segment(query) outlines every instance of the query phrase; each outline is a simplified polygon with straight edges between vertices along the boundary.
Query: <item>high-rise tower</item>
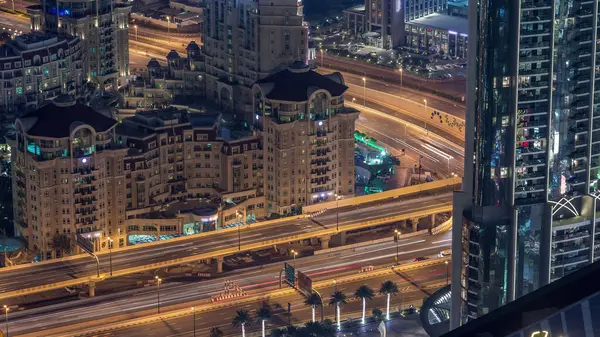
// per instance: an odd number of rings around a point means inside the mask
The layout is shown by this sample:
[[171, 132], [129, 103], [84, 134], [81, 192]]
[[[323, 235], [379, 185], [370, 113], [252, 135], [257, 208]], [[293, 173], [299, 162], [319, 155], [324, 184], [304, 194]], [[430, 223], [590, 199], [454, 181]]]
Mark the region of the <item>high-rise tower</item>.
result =
[[129, 74], [128, 21], [128, 16], [131, 9], [130, 5], [118, 4], [113, 0], [96, 0], [83, 2], [75, 0], [42, 0], [41, 5], [28, 7], [28, 11], [31, 17], [32, 31], [46, 31], [67, 34], [80, 37], [83, 41], [85, 54], [84, 61], [84, 68], [88, 81], [99, 84], [100, 89], [115, 88], [123, 84]]
[[247, 120], [252, 119], [252, 105], [251, 88], [252, 84], [280, 67], [284, 68], [296, 59], [307, 62], [308, 48], [308, 27], [303, 20], [303, 5], [301, 0], [208, 0], [206, 4], [203, 39], [203, 50], [206, 62], [206, 97], [218, 104], [223, 111], [243, 112]]
[[600, 234], [597, 229], [598, 179], [600, 175], [600, 67], [597, 63], [598, 0], [582, 0], [569, 1], [537, 0], [470, 0], [469, 5], [469, 61], [465, 168], [463, 192], [456, 192], [453, 229], [453, 264], [462, 271], [453, 275], [452, 302], [452, 326], [481, 315], [598, 259]]

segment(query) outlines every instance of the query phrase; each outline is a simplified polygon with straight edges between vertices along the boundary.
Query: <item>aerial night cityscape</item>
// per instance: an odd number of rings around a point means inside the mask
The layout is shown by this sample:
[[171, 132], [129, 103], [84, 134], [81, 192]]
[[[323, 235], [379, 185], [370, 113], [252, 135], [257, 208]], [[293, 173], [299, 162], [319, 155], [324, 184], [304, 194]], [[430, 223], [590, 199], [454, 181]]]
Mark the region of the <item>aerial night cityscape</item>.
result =
[[600, 0], [0, 0], [0, 337], [233, 337], [600, 337], [600, 61]]

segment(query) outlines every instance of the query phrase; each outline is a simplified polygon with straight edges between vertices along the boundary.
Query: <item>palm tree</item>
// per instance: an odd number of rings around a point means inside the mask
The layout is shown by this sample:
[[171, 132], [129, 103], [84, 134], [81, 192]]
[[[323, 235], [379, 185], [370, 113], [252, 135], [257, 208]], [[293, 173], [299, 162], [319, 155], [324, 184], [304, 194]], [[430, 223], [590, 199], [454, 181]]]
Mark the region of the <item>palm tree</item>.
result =
[[336, 307], [336, 315], [338, 327], [338, 330], [341, 330], [341, 321], [340, 317], [341, 315], [341, 311], [340, 307], [342, 304], [346, 304], [346, 296], [343, 292], [339, 291], [335, 291], [331, 296], [329, 303], [329, 305], [335, 305]]
[[379, 291], [380, 294], [384, 294], [387, 296], [386, 313], [386, 320], [390, 320], [390, 298], [392, 294], [396, 295], [399, 291], [397, 284], [392, 281], [386, 281], [381, 284]]
[[362, 299], [362, 324], [365, 324], [366, 320], [365, 315], [366, 317], [366, 299], [370, 300], [374, 297], [374, 293], [373, 289], [366, 285], [361, 285], [356, 291], [354, 295], [356, 299], [357, 298]]
[[316, 293], [311, 293], [311, 295], [310, 296], [306, 296], [305, 299], [304, 303], [311, 306], [312, 308], [312, 322], [315, 322], [315, 311], [317, 306], [322, 306], [321, 299]]
[[231, 324], [235, 327], [240, 327], [241, 325], [242, 333], [242, 337], [245, 337], [245, 326], [247, 323], [248, 325], [251, 320], [250, 314], [249, 314], [248, 310], [240, 309], [241, 310], [237, 310], [236, 315], [233, 319]]
[[257, 321], [261, 323], [262, 325], [262, 337], [266, 337], [265, 328], [265, 322], [269, 320], [272, 316], [271, 308], [268, 305], [264, 304], [261, 308], [257, 309], [256, 312]]
[[224, 335], [224, 333], [217, 327], [212, 327], [210, 330], [210, 337], [223, 337]]
[[372, 311], [372, 315], [376, 322], [379, 322], [383, 320], [383, 313], [380, 309], [376, 308], [375, 307]]

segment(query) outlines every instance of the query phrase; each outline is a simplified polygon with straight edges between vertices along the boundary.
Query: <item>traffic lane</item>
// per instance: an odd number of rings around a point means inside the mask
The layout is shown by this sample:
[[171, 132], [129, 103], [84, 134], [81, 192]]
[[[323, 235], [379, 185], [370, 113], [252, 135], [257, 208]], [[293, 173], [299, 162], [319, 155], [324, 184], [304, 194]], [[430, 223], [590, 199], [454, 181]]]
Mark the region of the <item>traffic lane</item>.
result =
[[[361, 301], [354, 298], [354, 293], [357, 288], [365, 283], [377, 291], [382, 282], [391, 280], [396, 282], [401, 291], [398, 295], [392, 297], [390, 305], [392, 309], [421, 301], [427, 294], [431, 294], [444, 284], [446, 277], [446, 271], [434, 270], [422, 270], [417, 273], [408, 273], [401, 276], [392, 275], [340, 285], [336, 288], [346, 294], [348, 303], [342, 306], [341, 316], [344, 320], [351, 314], [359, 313], [362, 307]], [[265, 301], [259, 301], [230, 308], [221, 309], [207, 313], [196, 313], [196, 331], [200, 336], [214, 326], [222, 327], [226, 335], [234, 335], [239, 333], [239, 329], [232, 328], [231, 323], [237, 309], [245, 309], [253, 312], [265, 302], [277, 311], [269, 326], [269, 330], [276, 326], [286, 325], [288, 320], [287, 316], [283, 315], [286, 311], [289, 302], [292, 310], [291, 323], [296, 324], [309, 321], [312, 315], [311, 308], [304, 304], [304, 297], [298, 294], [280, 297]], [[193, 331], [193, 315], [175, 319], [113, 331], [108, 336], [148, 336], [154, 335], [161, 336], [189, 336]], [[330, 296], [336, 289], [332, 282], [331, 286], [318, 289], [324, 298], [324, 312], [327, 317], [334, 316], [336, 307], [327, 305]], [[367, 302], [367, 312], [370, 313], [373, 308], [379, 308], [384, 311], [386, 302], [384, 296], [377, 294], [375, 298]], [[247, 331], [256, 331], [261, 325], [251, 325]], [[317, 308], [317, 317], [320, 317], [320, 308]], [[104, 334], [96, 336], [107, 336]], [[356, 319], [356, 315], [351, 315]]]
[[[324, 66], [329, 68], [340, 69], [343, 71], [348, 71], [364, 75], [369, 78], [374, 78], [386, 80], [393, 79], [394, 82], [398, 83], [400, 79], [398, 77], [397, 70], [370, 65], [354, 60], [343, 57], [331, 56], [324, 53]], [[458, 98], [465, 95], [466, 85], [466, 80], [462, 79], [456, 79], [440, 81], [441, 80], [430, 80], [415, 76], [405, 73], [403, 79], [404, 84], [408, 85], [411, 84], [420, 88], [427, 88], [448, 94]]]
[[[407, 263], [416, 256], [435, 256], [442, 250], [449, 248], [450, 239], [435, 236], [424, 239], [401, 239], [398, 243], [390, 242], [377, 244], [364, 251], [345, 250], [331, 255], [317, 255], [296, 259], [296, 268], [307, 273], [315, 282], [355, 274], [360, 271], [361, 267], [374, 266], [379, 267], [393, 264], [397, 248], [400, 261]], [[19, 312], [12, 315], [11, 323], [13, 331], [22, 333], [33, 332], [44, 327], [48, 329], [89, 320], [103, 319], [119, 314], [127, 313], [132, 317], [136, 311], [156, 308], [156, 292], [153, 287], [144, 289], [142, 293], [134, 291], [123, 292], [119, 298], [97, 303], [103, 299], [89, 299]], [[218, 279], [187, 283], [173, 283], [165, 282], [161, 287], [161, 306], [174, 305], [187, 302], [206, 299], [219, 294], [223, 289], [223, 280], [228, 279], [233, 281], [250, 295], [265, 293], [279, 288], [279, 273], [283, 264], [279, 262], [252, 270], [239, 270], [225, 274]]]
[[[432, 94], [427, 92], [420, 91], [403, 86], [399, 86], [386, 82], [374, 79], [367, 79], [365, 87], [369, 89], [392, 95], [398, 99], [403, 100], [409, 100], [415, 102], [421, 103], [423, 99], [427, 99], [428, 103], [432, 108], [446, 112], [464, 119], [466, 110], [466, 107], [455, 102]], [[351, 84], [354, 86], [363, 86], [363, 82], [361, 76], [345, 72], [340, 72], [344, 77], [345, 83], [346, 85]], [[329, 72], [336, 71], [331, 69], [325, 69]]]
[[384, 147], [393, 155], [398, 157], [400, 161], [400, 167], [412, 169], [418, 168], [419, 163], [425, 171], [436, 172], [448, 178], [452, 176], [452, 173], [462, 176], [464, 164], [464, 159], [458, 156], [450, 158], [448, 157], [439, 157], [438, 153], [431, 150], [432, 149], [421, 147], [427, 143], [422, 143], [410, 137], [417, 135], [409, 135], [406, 139], [401, 139], [391, 136], [372, 127], [367, 126], [359, 121], [357, 124], [357, 130], [375, 137], [380, 145]]
[[[419, 156], [423, 156], [422, 161], [423, 168], [432, 169], [447, 175], [447, 168], [449, 163], [451, 173], [453, 172], [462, 176], [464, 161], [464, 151], [457, 146], [451, 146], [434, 138], [419, 130], [412, 128], [408, 128], [404, 123], [373, 112], [371, 110], [365, 109], [361, 114], [356, 124], [359, 130], [374, 137], [388, 148], [394, 149], [396, 153], [402, 155], [402, 149], [404, 149], [407, 156], [413, 164], [418, 162]], [[400, 159], [402, 165], [402, 156]]]
[[[264, 241], [266, 237], [270, 239], [282, 238], [326, 228], [331, 228], [338, 223], [341, 228], [356, 223], [356, 219], [367, 221], [380, 218], [382, 209], [386, 210], [385, 216], [391, 216], [417, 210], [424, 209], [449, 203], [447, 196], [434, 196], [425, 198], [407, 201], [393, 207], [391, 203], [366, 209], [357, 209], [337, 216], [334, 214], [321, 218], [318, 223], [307, 219], [294, 220], [297, 224], [291, 228], [289, 222], [280, 223], [267, 227], [257, 227], [249, 226], [243, 229], [242, 244], [249, 244]], [[112, 262], [113, 270], [119, 270], [194, 255], [216, 251], [234, 246], [237, 242], [237, 231], [221, 232], [218, 243], [213, 241], [209, 238], [201, 238], [197, 241], [180, 242], [171, 242], [167, 241], [159, 247], [154, 246], [151, 250], [139, 251], [145, 247], [118, 252], [118, 250], [112, 253]], [[2, 272], [0, 277], [1, 283], [0, 290], [11, 291], [33, 286], [68, 280], [78, 277], [96, 275], [96, 266], [90, 257], [86, 260], [81, 258], [56, 263], [34, 265], [30, 268]], [[108, 254], [102, 254], [101, 269], [102, 274], [108, 272], [109, 268]], [[263, 235], [265, 231], [269, 232], [268, 236]], [[145, 255], [143, 259], [139, 259], [141, 254]], [[32, 273], [36, 274], [36, 278], [31, 277]]]

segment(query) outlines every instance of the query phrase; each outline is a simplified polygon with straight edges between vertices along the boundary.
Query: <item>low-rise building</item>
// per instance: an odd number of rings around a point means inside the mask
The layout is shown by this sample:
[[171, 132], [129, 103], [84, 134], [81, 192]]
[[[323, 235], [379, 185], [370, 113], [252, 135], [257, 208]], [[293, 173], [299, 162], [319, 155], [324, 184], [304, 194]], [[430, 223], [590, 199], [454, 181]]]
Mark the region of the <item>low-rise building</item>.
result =
[[340, 73], [321, 75], [299, 61], [285, 69], [256, 82], [253, 87], [254, 124], [256, 129], [260, 131], [265, 155], [264, 189], [267, 202], [267, 213], [287, 214], [300, 212], [303, 205], [309, 205], [324, 201], [331, 201], [338, 197], [353, 196], [355, 176], [354, 167], [354, 140], [355, 122], [359, 114], [357, 110], [344, 107], [344, 94], [347, 88]]
[[204, 58], [198, 45], [192, 40], [186, 48], [187, 53], [187, 57], [181, 57], [176, 51], [172, 51], [166, 56], [167, 65], [163, 66], [155, 59], [151, 59], [146, 68], [141, 71], [135, 81], [131, 81], [127, 87], [123, 89], [124, 103], [125, 108], [154, 108], [166, 106], [173, 103], [174, 99], [194, 99], [203, 98], [205, 91]]
[[79, 96], [84, 93], [87, 79], [83, 69], [83, 53], [81, 40], [77, 37], [48, 34], [33, 33], [17, 36], [14, 40], [10, 40], [0, 47], [0, 84], [3, 89], [0, 92], [0, 109], [6, 114], [13, 116], [9, 122], [13, 122], [17, 112], [25, 112], [35, 110], [44, 100], [53, 99], [62, 93]]
[[360, 36], [367, 32], [367, 25], [366, 16], [365, 5], [358, 5], [347, 9], [343, 10], [343, 28], [347, 30], [351, 34], [355, 36]]
[[444, 15], [439, 13], [435, 13], [410, 21], [405, 24], [406, 40], [406, 46], [425, 51], [440, 53], [453, 57], [466, 58], [467, 54], [468, 35], [468, 19], [463, 17], [457, 16]]

